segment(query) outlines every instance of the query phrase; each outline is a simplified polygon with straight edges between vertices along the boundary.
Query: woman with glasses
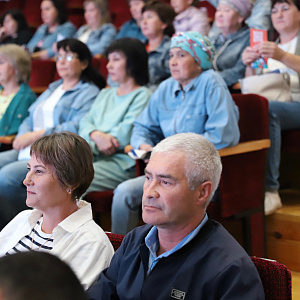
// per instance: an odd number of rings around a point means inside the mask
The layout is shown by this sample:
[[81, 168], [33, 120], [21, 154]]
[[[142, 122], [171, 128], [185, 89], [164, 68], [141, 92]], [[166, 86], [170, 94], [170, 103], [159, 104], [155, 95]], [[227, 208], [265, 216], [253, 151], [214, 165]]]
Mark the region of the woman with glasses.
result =
[[29, 107], [29, 115], [22, 123], [19, 128], [17, 136], [13, 143], [13, 150], [7, 151], [0, 153], [0, 228], [4, 225], [21, 210], [25, 209], [26, 190], [22, 182], [27, 174], [26, 164], [30, 158], [30, 145], [36, 140], [42, 136], [54, 132], [68, 131], [77, 133], [80, 119], [88, 112], [100, 89], [105, 86], [105, 80], [91, 65], [92, 56], [86, 45], [76, 39], [66, 39], [58, 43], [58, 54], [56, 58], [56, 67], [61, 79], [50, 84], [48, 89]]

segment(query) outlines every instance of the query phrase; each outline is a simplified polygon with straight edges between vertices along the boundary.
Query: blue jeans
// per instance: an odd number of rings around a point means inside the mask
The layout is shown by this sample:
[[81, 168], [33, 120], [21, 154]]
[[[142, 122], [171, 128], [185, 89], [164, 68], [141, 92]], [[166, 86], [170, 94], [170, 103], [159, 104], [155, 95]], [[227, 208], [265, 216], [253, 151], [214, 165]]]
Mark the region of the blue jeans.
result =
[[145, 176], [141, 176], [136, 178], [128, 180], [118, 185], [114, 191], [114, 195], [112, 205], [112, 227], [111, 232], [121, 234], [126, 234], [137, 226], [139, 220], [142, 201], [143, 189], [144, 182], [145, 180]]
[[8, 151], [0, 152], [0, 229], [4, 226], [16, 215], [21, 211], [27, 208], [26, 203], [26, 188], [23, 184], [23, 180], [25, 179], [27, 172], [27, 160], [18, 161], [18, 151], [14, 150], [10, 150]]
[[279, 188], [279, 170], [280, 162], [281, 140], [281, 131], [284, 130], [300, 129], [300, 102], [289, 102], [269, 101], [269, 135], [271, 142], [271, 147], [269, 148], [268, 161], [267, 183], [266, 186], [268, 191], [277, 191]]

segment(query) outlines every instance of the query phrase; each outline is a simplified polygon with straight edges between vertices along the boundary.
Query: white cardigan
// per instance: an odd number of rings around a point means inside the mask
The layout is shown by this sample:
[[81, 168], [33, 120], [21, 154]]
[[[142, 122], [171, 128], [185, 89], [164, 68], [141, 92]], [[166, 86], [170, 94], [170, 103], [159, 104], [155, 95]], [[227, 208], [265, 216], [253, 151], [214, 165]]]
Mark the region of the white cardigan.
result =
[[[85, 289], [88, 289], [97, 279], [101, 271], [109, 265], [114, 252], [113, 248], [108, 238], [102, 229], [93, 221], [91, 205], [85, 201], [81, 200], [78, 203], [79, 209], [61, 222], [53, 231], [53, 249], [49, 252], [56, 255], [61, 259], [69, 264], [81, 282]], [[25, 210], [18, 214], [0, 233], [0, 256], [3, 256], [18, 243], [20, 239], [29, 234], [37, 221], [42, 215], [41, 211], [35, 209], [33, 210]]]

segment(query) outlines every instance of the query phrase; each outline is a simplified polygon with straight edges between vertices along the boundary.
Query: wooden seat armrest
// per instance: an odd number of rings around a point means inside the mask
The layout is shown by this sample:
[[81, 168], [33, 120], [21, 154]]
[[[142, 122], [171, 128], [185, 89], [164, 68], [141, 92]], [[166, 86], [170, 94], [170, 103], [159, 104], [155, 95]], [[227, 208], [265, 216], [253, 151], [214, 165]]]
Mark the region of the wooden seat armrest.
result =
[[262, 140], [257, 140], [245, 142], [240, 143], [235, 146], [231, 147], [229, 147], [218, 150], [220, 156], [222, 157], [239, 154], [256, 151], [269, 148], [270, 146], [270, 140], [268, 139], [260, 139]]
[[31, 87], [32, 91], [36, 94], [39, 95], [43, 93], [43, 92], [47, 90], [48, 86], [37, 86], [35, 87]]
[[0, 136], [0, 143], [3, 144], [12, 144], [13, 140], [15, 139], [16, 135], [11, 135], [7, 136]]

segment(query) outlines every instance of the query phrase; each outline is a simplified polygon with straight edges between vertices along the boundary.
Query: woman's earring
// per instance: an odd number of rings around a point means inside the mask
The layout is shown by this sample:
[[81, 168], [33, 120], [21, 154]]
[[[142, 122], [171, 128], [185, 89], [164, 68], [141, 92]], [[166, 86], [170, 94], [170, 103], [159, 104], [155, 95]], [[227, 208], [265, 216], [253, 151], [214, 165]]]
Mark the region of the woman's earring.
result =
[[70, 193], [72, 192], [70, 188], [69, 188], [66, 190], [68, 194], [72, 194]]

